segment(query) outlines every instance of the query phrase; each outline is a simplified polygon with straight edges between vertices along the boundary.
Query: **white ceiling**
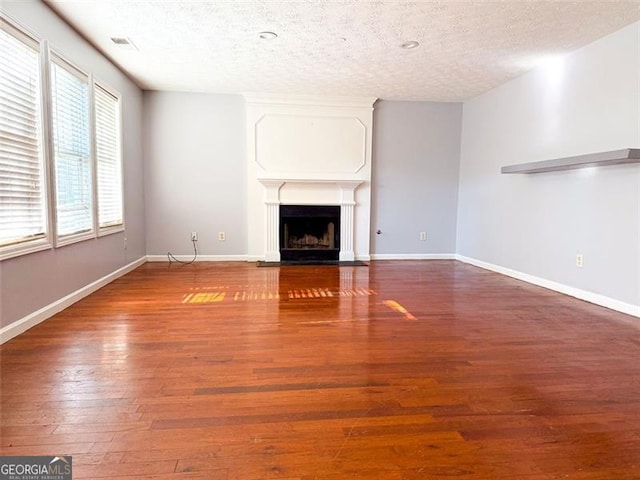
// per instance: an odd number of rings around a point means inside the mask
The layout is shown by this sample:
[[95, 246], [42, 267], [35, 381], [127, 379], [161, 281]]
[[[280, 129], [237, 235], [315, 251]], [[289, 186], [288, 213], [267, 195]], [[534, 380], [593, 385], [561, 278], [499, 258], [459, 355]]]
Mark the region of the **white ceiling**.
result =
[[[45, 0], [49, 5], [132, 77], [143, 89], [233, 93], [251, 92], [338, 95], [363, 95], [396, 100], [461, 101], [475, 96], [522, 74], [550, 56], [563, 55], [640, 19], [640, 0], [630, 1], [458, 1], [454, 0], [426, 1], [303, 0], [286, 2], [266, 0], [227, 1], [145, 0]], [[122, 51], [111, 42], [110, 37], [129, 37], [140, 51]], [[278, 39], [265, 41], [258, 38], [258, 33], [265, 30], [278, 33]], [[409, 40], [420, 41], [420, 47], [404, 51], [398, 45]]]

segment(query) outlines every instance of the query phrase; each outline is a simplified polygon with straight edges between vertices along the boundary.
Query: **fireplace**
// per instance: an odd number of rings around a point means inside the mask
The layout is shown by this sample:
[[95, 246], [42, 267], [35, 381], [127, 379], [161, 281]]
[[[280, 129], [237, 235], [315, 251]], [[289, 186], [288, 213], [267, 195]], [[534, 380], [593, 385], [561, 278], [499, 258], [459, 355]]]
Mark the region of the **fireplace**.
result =
[[[302, 248], [294, 255], [315, 256], [336, 255], [335, 249], [339, 248], [337, 261], [369, 260], [370, 247], [371, 197], [371, 161], [373, 130], [373, 111], [374, 97], [337, 97], [306, 95], [271, 95], [258, 93], [245, 95], [246, 104], [247, 174], [247, 215], [248, 259], [276, 264], [289, 256], [289, 252], [282, 256], [284, 229], [280, 223], [280, 206], [340, 206], [339, 220], [334, 222], [334, 245], [333, 250], [307, 236], [306, 242], [320, 245], [322, 249]], [[323, 237], [327, 232], [310, 234], [315, 237]]]
[[286, 262], [292, 261], [296, 262], [315, 261], [339, 261], [340, 243], [340, 206], [320, 205], [280, 205], [279, 214], [280, 260]]

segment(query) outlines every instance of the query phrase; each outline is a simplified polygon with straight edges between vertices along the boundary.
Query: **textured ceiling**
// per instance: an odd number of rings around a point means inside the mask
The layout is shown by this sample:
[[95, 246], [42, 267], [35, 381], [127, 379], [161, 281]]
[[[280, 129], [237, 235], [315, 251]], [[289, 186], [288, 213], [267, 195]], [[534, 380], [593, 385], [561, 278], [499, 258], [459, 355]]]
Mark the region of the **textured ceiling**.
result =
[[[640, 19], [640, 1], [425, 1], [303, 0], [286, 2], [265, 0], [235, 1], [113, 0], [45, 0], [48, 4], [123, 69], [144, 89], [232, 93], [250, 92], [337, 95], [364, 95], [399, 100], [460, 101], [476, 96], [525, 72], [548, 56], [565, 54]], [[110, 37], [130, 37], [140, 51], [122, 51], [112, 44]], [[278, 39], [268, 41], [258, 39], [258, 33], [265, 30], [278, 33]], [[420, 47], [404, 51], [398, 45], [409, 40], [420, 41]]]

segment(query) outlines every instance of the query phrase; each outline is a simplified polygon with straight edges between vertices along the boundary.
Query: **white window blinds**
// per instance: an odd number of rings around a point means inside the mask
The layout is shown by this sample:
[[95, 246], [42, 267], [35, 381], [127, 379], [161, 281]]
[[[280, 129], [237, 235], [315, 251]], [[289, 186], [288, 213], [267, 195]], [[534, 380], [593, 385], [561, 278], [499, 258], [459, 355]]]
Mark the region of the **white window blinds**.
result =
[[87, 77], [62, 60], [54, 57], [51, 64], [51, 88], [53, 155], [55, 174], [57, 236], [62, 237], [93, 230], [91, 155], [89, 109], [89, 89]]
[[0, 30], [0, 247], [17, 244], [44, 237], [46, 228], [44, 180], [41, 143], [40, 81], [38, 44], [17, 31], [13, 32], [3, 21]]
[[123, 231], [124, 227], [121, 97], [118, 93], [106, 87], [50, 49], [45, 39], [41, 41], [0, 12], [0, 260], [89, 239]]
[[96, 155], [97, 165], [98, 213], [98, 222], [100, 229], [123, 224], [122, 183], [122, 168], [120, 150], [119, 99], [96, 83], [94, 90]]

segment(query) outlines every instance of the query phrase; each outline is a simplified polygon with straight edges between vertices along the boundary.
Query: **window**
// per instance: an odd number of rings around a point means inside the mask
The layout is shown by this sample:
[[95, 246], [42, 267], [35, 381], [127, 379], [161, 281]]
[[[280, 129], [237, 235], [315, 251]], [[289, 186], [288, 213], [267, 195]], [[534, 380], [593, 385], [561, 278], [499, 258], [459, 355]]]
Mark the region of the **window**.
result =
[[94, 233], [91, 151], [91, 140], [89, 114], [89, 79], [86, 75], [56, 55], [52, 55], [50, 72], [51, 92], [52, 144], [53, 161], [55, 176], [55, 214], [58, 243], [65, 243], [65, 239], [72, 241]]
[[103, 231], [116, 228], [121, 230], [123, 222], [122, 184], [122, 166], [120, 150], [120, 109], [119, 98], [100, 85], [95, 83], [94, 89], [96, 154], [97, 172], [98, 207], [98, 227]]
[[41, 136], [41, 92], [39, 43], [4, 20], [0, 18], [0, 204], [0, 259], [18, 254], [50, 247], [47, 238], [46, 191]]
[[0, 260], [122, 231], [124, 227], [121, 135], [121, 96], [50, 49], [46, 40], [38, 40], [0, 12]]

